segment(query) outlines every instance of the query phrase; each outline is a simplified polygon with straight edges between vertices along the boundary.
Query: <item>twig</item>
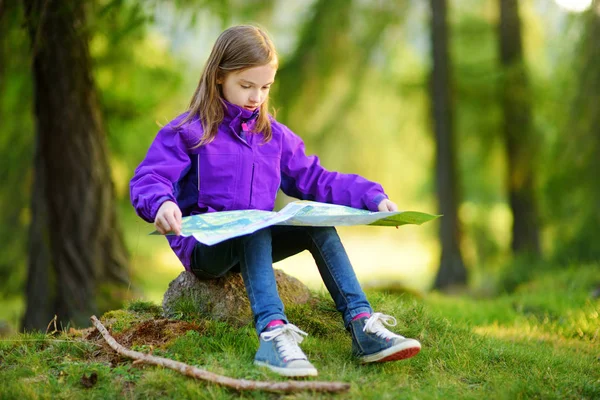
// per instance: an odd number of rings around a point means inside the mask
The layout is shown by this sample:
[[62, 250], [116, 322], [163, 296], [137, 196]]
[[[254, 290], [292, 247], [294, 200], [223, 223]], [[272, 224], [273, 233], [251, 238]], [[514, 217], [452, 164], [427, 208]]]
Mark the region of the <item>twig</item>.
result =
[[303, 391], [328, 392], [344, 392], [349, 390], [351, 384], [340, 382], [325, 382], [315, 381], [309, 382], [297, 381], [279, 382], [255, 381], [231, 378], [226, 376], [215, 374], [187, 364], [166, 358], [146, 354], [128, 349], [118, 343], [108, 332], [101, 322], [93, 315], [90, 320], [102, 335], [108, 344], [119, 354], [140, 362], [157, 365], [175, 370], [185, 375], [195, 378], [208, 381], [238, 390], [259, 390], [288, 393]]
[[50, 334], [54, 334], [58, 332], [59, 332], [57, 328], [57, 315], [55, 314], [54, 318], [50, 321], [48, 325], [46, 330], [46, 334], [50, 333], [48, 332], [53, 325], [54, 329]]

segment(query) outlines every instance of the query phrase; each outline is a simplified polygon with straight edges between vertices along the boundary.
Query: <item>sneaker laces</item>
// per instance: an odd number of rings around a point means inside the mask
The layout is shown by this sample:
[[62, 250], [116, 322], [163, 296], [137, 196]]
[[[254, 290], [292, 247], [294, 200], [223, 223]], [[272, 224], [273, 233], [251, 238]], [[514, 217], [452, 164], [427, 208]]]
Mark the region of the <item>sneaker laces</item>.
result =
[[405, 338], [402, 336], [394, 333], [385, 328], [384, 324], [390, 326], [397, 326], [397, 321], [393, 316], [387, 315], [380, 313], [374, 313], [367, 320], [363, 329], [363, 332], [372, 333], [383, 339], [390, 340], [396, 338]]
[[284, 325], [280, 328], [269, 331], [262, 332], [260, 336], [263, 340], [268, 341], [275, 340], [276, 347], [281, 354], [284, 360], [297, 360], [295, 359], [307, 360], [306, 356], [297, 344], [301, 343], [304, 339], [304, 336], [308, 336], [308, 334], [300, 329], [296, 326], [288, 323]]

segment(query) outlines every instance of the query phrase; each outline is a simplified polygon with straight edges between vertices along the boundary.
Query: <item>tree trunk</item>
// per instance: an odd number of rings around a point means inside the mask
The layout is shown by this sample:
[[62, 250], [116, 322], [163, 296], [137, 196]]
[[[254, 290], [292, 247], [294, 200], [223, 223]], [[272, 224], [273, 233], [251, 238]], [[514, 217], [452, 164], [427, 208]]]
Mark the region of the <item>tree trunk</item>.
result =
[[[26, 290], [27, 309], [22, 322], [23, 328], [28, 330], [35, 329], [41, 329], [47, 325], [54, 315], [50, 299], [54, 297], [54, 291], [50, 290], [51, 284], [50, 249], [48, 224], [47, 219], [47, 210], [45, 202], [45, 192], [43, 172], [39, 143], [36, 143], [36, 147], [34, 159], [34, 173], [31, 203], [31, 211], [32, 219], [29, 229], [28, 256], [28, 272]], [[54, 275], [52, 281], [56, 281]]]
[[500, 8], [500, 22], [499, 26], [500, 46], [500, 58], [503, 71], [502, 94], [502, 107], [504, 119], [503, 132], [505, 141], [508, 164], [507, 188], [513, 217], [512, 238], [512, 249], [515, 254], [523, 253], [540, 256], [538, 213], [534, 192], [534, 171], [533, 162], [535, 155], [531, 118], [531, 100], [528, 80], [522, 53], [521, 31], [517, 0], [499, 0]]
[[[35, 184], [32, 193], [33, 226], [31, 230], [26, 312], [23, 323], [25, 329], [44, 329], [48, 322], [35, 317], [38, 308], [47, 306], [64, 326], [69, 322], [79, 325], [87, 325], [91, 314], [100, 312], [99, 303], [107, 307], [120, 305], [128, 284], [126, 251], [116, 216], [113, 187], [110, 174], [105, 136], [91, 72], [84, 3], [76, 0], [25, 0], [25, 8], [32, 47], [37, 145]], [[51, 289], [44, 293], [36, 290], [45, 285]], [[47, 242], [49, 257], [43, 257]]]
[[436, 179], [440, 212], [443, 216], [440, 222], [441, 260], [434, 287], [442, 289], [457, 285], [465, 284], [467, 276], [460, 248], [460, 240], [461, 234], [459, 224], [457, 208], [458, 200], [458, 189], [453, 131], [452, 107], [450, 77], [450, 64], [448, 47], [447, 9], [446, 0], [430, 0], [432, 14], [431, 35], [433, 66], [430, 83], [431, 87], [431, 101], [436, 147]]

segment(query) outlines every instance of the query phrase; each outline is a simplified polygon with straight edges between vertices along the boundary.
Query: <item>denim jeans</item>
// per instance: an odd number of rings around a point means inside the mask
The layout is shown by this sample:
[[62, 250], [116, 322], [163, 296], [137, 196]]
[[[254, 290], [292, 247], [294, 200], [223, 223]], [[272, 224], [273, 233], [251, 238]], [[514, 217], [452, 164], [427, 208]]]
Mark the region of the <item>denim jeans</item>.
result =
[[272, 264], [308, 249], [315, 260], [322, 278], [338, 310], [342, 315], [345, 327], [357, 315], [364, 312], [372, 313], [372, 309], [357, 279], [352, 266], [335, 228], [326, 227], [272, 226], [247, 235], [209, 246], [197, 242], [192, 257], [191, 270], [201, 280], [219, 278], [229, 271], [241, 271], [254, 317], [255, 326], [258, 333], [262, 332], [270, 321], [278, 319], [288, 322], [278, 293]]

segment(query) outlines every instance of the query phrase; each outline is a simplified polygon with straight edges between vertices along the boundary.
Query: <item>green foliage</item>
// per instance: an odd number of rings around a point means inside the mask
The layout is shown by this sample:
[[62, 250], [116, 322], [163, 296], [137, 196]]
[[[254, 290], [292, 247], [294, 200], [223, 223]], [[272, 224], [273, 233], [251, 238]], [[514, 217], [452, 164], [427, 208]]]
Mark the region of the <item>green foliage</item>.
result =
[[[362, 107], [361, 100], [366, 97], [371, 101], [375, 100], [372, 86], [383, 89], [387, 83], [380, 74], [387, 64], [377, 57], [390, 58], [396, 49], [387, 49], [389, 34], [397, 29], [403, 23], [406, 13], [407, 3], [386, 1], [377, 5], [341, 0], [318, 0], [313, 3], [307, 17], [300, 26], [295, 50], [287, 57], [283, 56], [272, 95], [277, 111], [277, 116], [280, 121], [289, 125], [304, 138], [308, 148], [320, 154], [330, 154], [334, 159], [333, 142], [339, 153], [341, 145], [347, 153], [353, 150], [353, 145], [363, 145], [369, 137], [353, 136], [358, 133], [353, 120], [354, 112], [360, 113]], [[338, 140], [347, 131], [352, 140], [342, 143]], [[345, 168], [357, 168], [361, 163], [351, 162]], [[371, 114], [371, 123], [375, 122]], [[375, 78], [373, 83], [369, 78]]]
[[94, 62], [94, 77], [100, 93], [100, 100], [106, 127], [112, 161], [111, 166], [119, 200], [128, 200], [128, 181], [132, 171], [141, 160], [148, 146], [158, 129], [182, 110], [179, 88], [182, 81], [181, 69], [184, 65], [169, 54], [169, 41], [152, 26], [154, 8], [150, 7], [143, 7], [140, 1], [112, 1], [95, 3], [90, 14], [90, 24], [91, 30], [90, 49]]
[[552, 130], [552, 146], [548, 149], [547, 178], [543, 193], [543, 200], [547, 208], [546, 217], [553, 256], [564, 263], [597, 261], [600, 257], [600, 247], [597, 240], [600, 233], [600, 209], [598, 205], [600, 194], [596, 171], [600, 168], [600, 160], [597, 155], [600, 150], [600, 118], [596, 108], [600, 100], [600, 73], [597, 66], [600, 61], [600, 47], [597, 39], [600, 32], [600, 17], [596, 11], [597, 3], [584, 15], [573, 19], [569, 37], [576, 45], [563, 49], [561, 55], [570, 60], [561, 65], [551, 82], [547, 107], [550, 121], [555, 125]]
[[25, 277], [28, 226], [30, 219], [28, 204], [32, 175], [30, 166], [33, 160], [34, 132], [32, 113], [33, 108], [30, 58], [28, 53], [30, 45], [26, 30], [21, 28], [24, 24], [23, 8], [15, 3], [3, 5], [0, 14], [0, 123], [1, 127], [0, 142], [0, 179], [2, 186], [0, 193], [0, 264], [0, 281], [2, 285], [0, 292], [0, 299], [13, 297], [23, 289]]
[[[288, 315], [292, 321], [311, 333], [301, 346], [319, 370], [319, 380], [352, 382], [351, 391], [341, 397], [350, 399], [441, 398], [595, 398], [600, 396], [600, 374], [596, 368], [598, 343], [600, 300], [589, 298], [589, 291], [597, 282], [597, 265], [573, 266], [568, 269], [535, 272], [528, 283], [517, 288], [516, 292], [493, 299], [478, 299], [431, 294], [422, 299], [406, 295], [371, 292], [370, 299], [376, 310], [396, 316], [398, 323], [394, 330], [421, 341], [424, 350], [416, 357], [405, 361], [364, 366], [357, 363], [350, 354], [350, 340], [330, 299], [323, 295], [316, 296], [314, 304], [289, 306]], [[208, 383], [196, 381], [169, 370], [151, 366], [135, 365], [125, 359], [109, 364], [101, 342], [78, 339], [68, 335], [22, 334], [12, 339], [0, 341], [0, 381], [3, 396], [10, 397], [18, 394], [20, 398], [117, 398], [273, 398], [277, 395], [260, 392], [237, 392]], [[214, 321], [198, 320], [180, 334], [159, 345], [146, 342], [140, 330], [132, 348], [192, 364], [212, 372], [242, 379], [282, 381], [286, 379], [251, 364], [258, 340], [252, 326], [237, 328]], [[111, 312], [103, 317], [104, 323], [111, 327], [114, 334], [125, 337], [146, 321], [155, 306], [140, 301], [126, 310]], [[98, 375], [97, 384], [85, 389], [81, 380], [93, 373]], [[292, 398], [330, 398], [327, 394], [301, 393]]]

